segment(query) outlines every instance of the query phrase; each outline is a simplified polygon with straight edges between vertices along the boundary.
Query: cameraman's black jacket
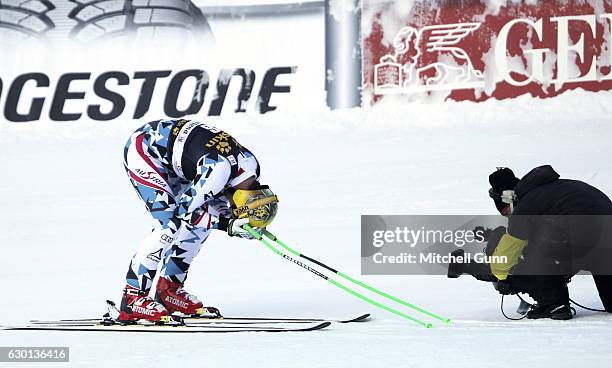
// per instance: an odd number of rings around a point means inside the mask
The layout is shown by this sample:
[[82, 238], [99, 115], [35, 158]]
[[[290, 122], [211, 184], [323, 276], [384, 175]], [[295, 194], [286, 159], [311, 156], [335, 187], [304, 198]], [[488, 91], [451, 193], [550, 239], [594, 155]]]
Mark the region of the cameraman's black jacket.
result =
[[514, 190], [518, 198], [518, 202], [514, 209], [513, 215], [612, 215], [612, 203], [606, 195], [596, 188], [578, 180], [559, 179], [559, 175], [549, 164], [532, 170], [519, 181]]
[[[500, 266], [492, 264], [492, 272], [501, 279], [505, 279], [504, 273], [518, 262], [517, 254], [522, 254], [526, 264], [531, 263], [532, 269], [526, 268], [521, 272], [545, 274], [574, 273], [580, 270], [604, 271], [612, 268], [612, 230], [612, 215], [612, 203], [606, 195], [596, 188], [578, 180], [561, 179], [551, 166], [545, 165], [532, 170], [519, 181], [514, 190], [518, 200], [509, 219], [508, 234], [502, 238], [494, 254], [501, 255], [505, 253], [514, 259], [514, 263]], [[547, 269], [548, 266], [564, 269]], [[538, 259], [540, 262], [529, 262]]]

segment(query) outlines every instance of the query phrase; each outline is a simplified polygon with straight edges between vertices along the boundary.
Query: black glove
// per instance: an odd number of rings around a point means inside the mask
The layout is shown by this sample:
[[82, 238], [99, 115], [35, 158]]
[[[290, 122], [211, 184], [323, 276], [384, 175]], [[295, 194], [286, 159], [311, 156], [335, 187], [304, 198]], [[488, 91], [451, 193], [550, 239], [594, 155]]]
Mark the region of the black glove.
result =
[[513, 288], [510, 282], [506, 280], [502, 280], [504, 281], [498, 281], [493, 283], [496, 290], [502, 295], [507, 295], [516, 294], [516, 292]]
[[492, 256], [503, 235], [507, 233], [507, 229], [503, 226], [500, 226], [496, 228], [492, 230], [491, 229], [489, 235], [488, 233], [487, 245], [485, 249], [485, 253], [489, 256]]
[[484, 227], [485, 226], [478, 226], [473, 229], [474, 234], [478, 235], [482, 235], [483, 240], [484, 242], [488, 241], [490, 235], [492, 231], [492, 229]]
[[483, 227], [485, 226], [478, 226], [473, 229], [474, 234], [478, 234], [478, 233], [482, 235], [484, 241], [487, 242], [491, 239], [500, 238], [505, 232], [506, 234], [506, 227], [502, 226], [499, 226], [494, 229]]

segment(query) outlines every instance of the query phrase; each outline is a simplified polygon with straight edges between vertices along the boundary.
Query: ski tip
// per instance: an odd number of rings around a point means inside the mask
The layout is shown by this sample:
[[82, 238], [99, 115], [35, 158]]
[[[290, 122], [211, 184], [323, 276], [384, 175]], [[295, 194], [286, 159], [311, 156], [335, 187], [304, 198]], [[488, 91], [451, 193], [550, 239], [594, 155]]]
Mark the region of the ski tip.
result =
[[20, 330], [23, 329], [19, 326], [6, 326], [0, 325], [0, 331], [11, 331]]
[[338, 321], [341, 323], [347, 323], [360, 322], [364, 322], [370, 319], [371, 315], [369, 312], [358, 317], [348, 320]]
[[312, 331], [316, 330], [323, 329], [331, 325], [331, 322], [323, 322], [312, 327], [304, 329], [301, 329], [301, 331]]
[[116, 305], [114, 301], [110, 300], [106, 300], [106, 304], [110, 305], [111, 307], [115, 307]]

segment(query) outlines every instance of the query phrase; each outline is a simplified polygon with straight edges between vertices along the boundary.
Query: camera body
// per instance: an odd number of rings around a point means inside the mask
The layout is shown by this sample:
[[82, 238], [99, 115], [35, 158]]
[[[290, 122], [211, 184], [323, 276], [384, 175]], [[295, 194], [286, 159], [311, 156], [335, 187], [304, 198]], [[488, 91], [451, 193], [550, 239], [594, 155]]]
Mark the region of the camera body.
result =
[[[474, 277], [478, 280], [488, 282], [497, 282], [498, 280], [491, 272], [489, 264], [473, 262], [451, 262], [448, 266], [447, 278], [457, 278], [464, 274], [468, 274]], [[474, 230], [474, 232], [480, 232], [487, 243], [486, 247], [484, 250], [487, 256], [492, 256], [501, 238], [506, 232], [506, 227], [500, 226], [494, 229], [488, 228], [481, 226], [477, 226]], [[462, 249], [457, 249], [451, 253], [451, 260], [459, 257], [464, 258], [465, 251]]]

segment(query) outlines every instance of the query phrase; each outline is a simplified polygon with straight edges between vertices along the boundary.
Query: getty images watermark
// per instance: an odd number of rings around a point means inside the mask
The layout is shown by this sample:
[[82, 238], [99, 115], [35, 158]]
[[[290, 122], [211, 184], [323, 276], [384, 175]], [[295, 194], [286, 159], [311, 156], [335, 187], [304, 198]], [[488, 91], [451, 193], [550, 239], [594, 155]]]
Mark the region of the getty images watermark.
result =
[[[493, 259], [493, 257], [503, 258], [504, 256], [488, 256], [485, 251], [487, 235], [485, 229], [494, 228], [506, 225], [507, 220], [500, 216], [465, 216], [461, 215], [447, 216], [414, 216], [410, 215], [402, 216], [386, 216], [364, 215], [361, 219], [361, 240], [362, 274], [403, 274], [422, 275], [441, 274], [446, 275], [449, 263], [486, 263], [497, 262], [506, 263], [505, 259]], [[450, 255], [453, 251], [460, 248], [465, 250], [463, 257]]]

